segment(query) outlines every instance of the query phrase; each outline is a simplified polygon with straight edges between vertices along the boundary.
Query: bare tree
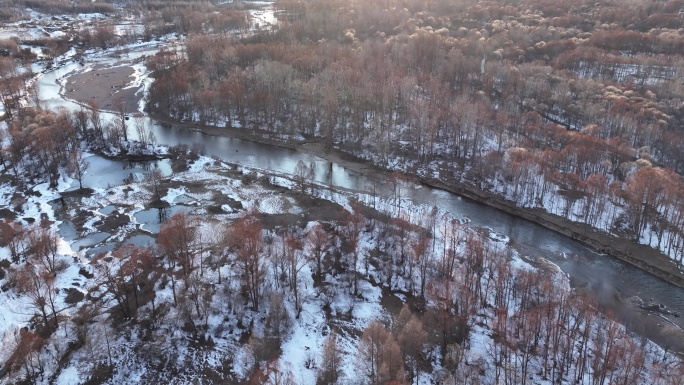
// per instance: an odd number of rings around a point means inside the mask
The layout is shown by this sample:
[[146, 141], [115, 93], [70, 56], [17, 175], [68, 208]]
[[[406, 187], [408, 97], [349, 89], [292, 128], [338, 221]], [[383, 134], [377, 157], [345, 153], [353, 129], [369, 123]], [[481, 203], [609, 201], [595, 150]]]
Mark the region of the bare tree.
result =
[[139, 141], [144, 148], [149, 144], [154, 145], [156, 141], [154, 133], [149, 129], [147, 122], [143, 113], [137, 112], [139, 113], [134, 114], [134, 124]]
[[[122, 260], [120, 268], [121, 273], [124, 278], [129, 284], [129, 288], [126, 293], [127, 297], [132, 292], [135, 306], [135, 310], [140, 306], [139, 299], [140, 286], [151, 284], [148, 278], [149, 274], [157, 270], [158, 265], [158, 261], [151, 249], [144, 247], [137, 247], [130, 245], [126, 245], [118, 250], [118, 256], [115, 251], [114, 255]], [[127, 298], [129, 305], [131, 301]]]
[[364, 331], [359, 344], [358, 353], [358, 360], [359, 366], [367, 377], [369, 384], [383, 384], [392, 381], [403, 381], [404, 377], [404, 367], [400, 348], [392, 336], [379, 321], [372, 321]]
[[341, 351], [338, 345], [336, 335], [332, 332], [326, 339], [322, 347], [320, 368], [318, 374], [317, 381], [317, 385], [333, 385], [338, 383], [340, 377], [342, 360]]
[[40, 352], [45, 343], [45, 339], [36, 332], [25, 329], [20, 329], [13, 354], [5, 366], [11, 370], [19, 370], [23, 368], [25, 373], [27, 383], [35, 383], [39, 381], [44, 374], [45, 368], [45, 363]]
[[345, 240], [347, 249], [349, 254], [348, 267], [350, 270], [352, 286], [351, 288], [354, 295], [358, 294], [359, 256], [360, 254], [358, 249], [361, 233], [365, 220], [358, 210], [359, 209], [353, 209], [355, 210], [347, 215], [347, 222], [344, 231], [346, 236]]
[[263, 381], [263, 384], [268, 385], [296, 385], [297, 383], [292, 372], [286, 368], [282, 367], [278, 360], [273, 360], [267, 364], [266, 369], [266, 377]]
[[67, 165], [67, 170], [72, 178], [75, 178], [79, 183], [79, 190], [83, 189], [82, 183], [86, 172], [89, 166], [89, 162], [85, 159], [81, 150], [77, 148], [70, 154]]
[[118, 305], [121, 316], [127, 319], [131, 314], [131, 307], [127, 295], [130, 286], [121, 268], [126, 257], [124, 251], [120, 249], [113, 253], [113, 259], [104, 255], [99, 256], [93, 260], [93, 264], [97, 272], [98, 286], [102, 289], [104, 293], [112, 296]]
[[192, 317], [192, 311], [188, 312], [187, 320], [193, 325], [195, 332], [198, 330], [194, 318], [201, 322], [202, 328], [206, 329], [208, 322], [208, 317], [210, 313], [210, 304], [213, 291], [210, 285], [209, 285], [204, 281], [196, 269], [184, 280], [185, 288], [185, 294], [187, 295], [188, 303], [191, 305], [196, 317]]
[[[28, 97], [33, 103], [36, 108], [41, 109], [42, 107], [42, 102], [40, 98], [40, 91], [39, 84], [36, 80], [31, 83], [27, 84], [26, 88], [26, 92]], [[29, 67], [29, 71], [27, 74], [29, 78], [34, 76], [33, 72]]]
[[228, 228], [225, 235], [226, 239], [225, 243], [236, 254], [238, 263], [242, 270], [242, 275], [245, 287], [248, 293], [251, 304], [254, 310], [258, 310], [266, 271], [263, 255], [264, 243], [262, 235], [262, 225], [259, 219], [254, 215], [248, 215], [237, 220]]
[[270, 296], [268, 304], [268, 310], [265, 321], [266, 333], [265, 339], [273, 344], [275, 348], [280, 349], [283, 337], [289, 330], [291, 326], [290, 316], [285, 306], [283, 295], [278, 292], [273, 292]]
[[309, 254], [315, 265], [315, 278], [317, 282], [322, 282], [322, 264], [326, 249], [329, 244], [329, 237], [323, 226], [319, 223], [310, 229], [307, 237], [309, 248]]
[[161, 171], [158, 167], [148, 172], [145, 176], [145, 181], [151, 185], [155, 194], [157, 200], [161, 200], [161, 184], [163, 176]]
[[113, 106], [115, 111], [116, 119], [116, 124], [119, 128], [119, 130], [123, 136], [123, 140], [127, 142], [128, 140], [127, 126], [126, 119], [127, 119], [126, 114], [127, 109], [126, 102], [120, 93], [117, 93], [112, 100]]
[[87, 133], [89, 123], [90, 119], [90, 113], [87, 107], [81, 105], [78, 109], [73, 111], [72, 115], [72, 121], [76, 127], [76, 129], [80, 132], [83, 137], [88, 138]]
[[197, 232], [198, 220], [190, 216], [184, 212], [179, 212], [167, 220], [161, 227], [157, 242], [167, 254], [171, 258], [175, 260], [181, 267], [182, 275], [188, 276], [195, 268], [194, 254], [193, 249]]
[[187, 279], [194, 268], [194, 253], [192, 249], [195, 240], [197, 228], [197, 220], [190, 218], [185, 212], [181, 212], [174, 215], [163, 224], [157, 238], [157, 243], [165, 255], [169, 270], [169, 274], [172, 281], [172, 289], [175, 303], [177, 304], [176, 285], [175, 274], [176, 276], [176, 267], [180, 265], [183, 277]]
[[[27, 296], [31, 306], [40, 312], [45, 327], [53, 330], [57, 328], [58, 324], [56, 299], [55, 276], [40, 265], [36, 266], [29, 264], [25, 264], [22, 268], [13, 272], [13, 277], [16, 282], [19, 291]], [[52, 322], [49, 321], [51, 316]]]
[[35, 263], [40, 264], [51, 274], [56, 273], [56, 257], [58, 249], [58, 238], [56, 233], [51, 229], [39, 226], [28, 232], [28, 252], [30, 256], [30, 260]]
[[418, 360], [422, 351], [423, 345], [427, 338], [427, 333], [424, 329], [423, 322], [410, 312], [408, 305], [404, 305], [401, 310], [395, 321], [396, 326], [393, 331], [394, 334], [403, 354], [403, 359], [405, 364], [409, 370], [409, 374], [412, 379], [416, 377], [418, 373]]
[[9, 135], [6, 130], [2, 129], [0, 129], [0, 166], [2, 166], [2, 170], [3, 172], [7, 170], [6, 162], [6, 158], [8, 149], [6, 145], [6, 140], [9, 136]]
[[112, 46], [115, 41], [116, 37], [116, 32], [113, 26], [108, 24], [100, 24], [95, 30], [94, 34], [91, 35], [92, 40], [90, 43], [93, 45], [97, 45], [104, 50]]
[[297, 312], [297, 319], [301, 310], [301, 306], [299, 294], [299, 274], [306, 264], [306, 258], [303, 252], [303, 244], [297, 235], [292, 232], [288, 232], [283, 239], [284, 255], [288, 265], [288, 275], [290, 279], [290, 287], [293, 292], [295, 301], [295, 305]]
[[415, 261], [416, 261], [414, 265], [418, 267], [418, 271], [420, 282], [420, 298], [425, 300], [425, 285], [426, 287], [428, 269], [430, 265], [429, 250], [428, 252], [429, 238], [424, 233], [413, 246], [413, 257]]
[[98, 102], [93, 99], [87, 103], [88, 112], [88, 116], [90, 123], [91, 127], [93, 128], [95, 140], [101, 144], [104, 140], [104, 125], [100, 113], [100, 106]]
[[307, 182], [308, 180], [312, 179], [314, 175], [314, 171], [312, 167], [307, 166], [302, 160], [299, 160], [295, 168], [294, 172], [297, 183], [299, 186], [302, 193], [304, 193], [306, 188]]
[[19, 223], [9, 219], [4, 218], [0, 220], [0, 246], [8, 246], [12, 260], [16, 263], [19, 262], [20, 258], [23, 254], [27, 245], [26, 244], [27, 233], [25, 228]]
[[14, 59], [7, 57], [0, 57], [0, 101], [4, 108], [5, 114], [10, 117], [13, 115], [13, 110], [17, 110], [20, 105], [19, 101], [22, 95], [22, 90], [24, 86], [24, 81], [19, 67]]

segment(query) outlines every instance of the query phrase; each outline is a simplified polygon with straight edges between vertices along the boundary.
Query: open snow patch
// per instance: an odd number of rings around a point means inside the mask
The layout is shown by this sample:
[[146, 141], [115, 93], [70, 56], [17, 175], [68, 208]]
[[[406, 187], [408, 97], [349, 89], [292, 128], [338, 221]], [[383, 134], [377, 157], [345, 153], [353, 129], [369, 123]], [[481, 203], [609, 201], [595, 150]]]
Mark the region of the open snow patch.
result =
[[259, 201], [258, 209], [261, 213], [270, 214], [277, 214], [282, 212], [284, 204], [282, 198], [275, 196], [269, 196]]
[[62, 371], [59, 376], [55, 382], [56, 385], [70, 385], [77, 384], [81, 383], [81, 379], [79, 375], [78, 370], [74, 367], [70, 366]]

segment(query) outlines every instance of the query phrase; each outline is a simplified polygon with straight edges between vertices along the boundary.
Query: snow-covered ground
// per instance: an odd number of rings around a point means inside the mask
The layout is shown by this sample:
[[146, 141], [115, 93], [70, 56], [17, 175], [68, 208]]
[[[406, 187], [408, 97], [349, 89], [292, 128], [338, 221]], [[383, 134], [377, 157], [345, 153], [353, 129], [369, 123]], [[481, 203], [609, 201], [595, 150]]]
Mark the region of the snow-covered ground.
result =
[[[297, 384], [314, 384], [320, 364], [322, 346], [333, 325], [337, 331], [339, 348], [342, 354], [341, 383], [363, 383], [365, 379], [359, 369], [357, 349], [360, 333], [375, 319], [390, 325], [394, 316], [382, 305], [382, 287], [370, 282], [383, 282], [383, 271], [374, 265], [359, 281], [359, 295], [350, 294], [346, 275], [326, 275], [325, 283], [336, 290], [324, 291], [314, 285], [312, 265], [306, 264], [301, 270], [299, 283], [301, 310], [298, 316], [291, 290], [280, 288], [279, 279], [268, 266], [263, 303], [268, 303], [268, 295], [284, 292], [285, 317], [290, 325], [283, 336], [278, 371], [289, 373]], [[86, 216], [83, 236], [98, 232], [96, 222], [110, 215], [125, 214], [130, 221], [121, 227], [110, 229], [105, 238], [82, 248], [72, 247], [80, 240], [63, 238], [59, 241], [59, 258], [67, 267], [57, 274], [56, 286], [60, 289], [56, 304], [65, 318], [40, 355], [57, 358], [74, 337], [75, 325], [70, 321], [80, 307], [64, 303], [66, 288], [75, 288], [84, 293], [103, 293], [98, 280], [87, 279], [80, 273], [82, 269], [97, 274], [90, 250], [108, 243], [123, 244], [134, 234], [154, 234], [148, 231], [148, 223], [136, 219], [153, 196], [153, 191], [142, 182], [97, 187], [92, 195], [62, 209], [53, 203], [61, 191], [69, 190], [73, 181], [62, 178], [56, 190], [50, 190], [45, 183], [33, 187], [39, 194], [28, 197], [18, 216], [38, 220], [44, 217], [53, 222], [51, 226], [57, 231], [62, 220], [77, 215]], [[206, 338], [213, 339], [210, 347], [195, 346], [188, 333], [182, 331], [183, 309], [172, 306], [173, 294], [169, 286], [157, 282], [155, 306], [166, 309], [155, 330], [154, 344], [148, 348], [172, 352], [166, 365], [182, 371], [174, 382], [191, 381], [208, 368], [218, 371], [229, 362], [227, 378], [243, 379], [252, 373], [257, 345], [239, 342], [246, 324], [251, 324], [252, 333], [263, 338], [268, 329], [263, 317], [268, 308], [257, 313], [239, 304], [239, 280], [226, 278], [238, 274], [235, 263], [230, 261], [217, 269], [207, 268], [201, 279], [216, 284], [219, 271], [230, 285], [213, 291], [208, 306]], [[184, 172], [173, 175], [161, 200], [185, 207], [188, 213], [202, 218], [199, 234], [206, 244], [220, 239], [223, 226], [254, 208], [266, 215], [288, 213], [299, 215], [305, 208], [297, 206], [296, 200], [259, 184], [242, 182], [240, 175], [267, 176], [272, 183], [297, 190], [298, 184], [288, 175], [224, 164], [202, 156]], [[145, 331], [132, 325], [126, 328], [110, 325], [103, 314], [82, 348], [76, 351], [61, 370], [49, 364], [45, 371], [57, 374], [56, 383], [79, 383], [88, 378], [97, 366], [107, 362], [117, 368], [107, 383], [144, 383], [158, 375], [155, 362], [144, 349]], [[26, 311], [26, 298], [11, 289], [0, 293], [0, 334], [4, 346], [15, 346], [20, 327], [29, 326], [33, 311]], [[476, 319], [465, 354], [468, 362], [482, 368], [494, 368], [492, 359], [493, 341], [491, 337], [494, 317], [492, 310], [483, 309]], [[397, 215], [397, 202], [367, 194], [337, 191], [323, 184], [312, 184], [312, 194], [351, 209], [355, 200], [391, 215]], [[445, 223], [468, 223], [465, 218], [452, 218], [444, 211], [432, 213], [433, 207], [413, 205], [407, 201], [402, 203], [399, 216], [419, 226], [428, 226], [431, 214]], [[242, 204], [242, 211], [208, 215], [206, 207], [213, 204], [217, 192]], [[365, 256], [377, 247], [378, 230], [362, 231], [357, 251]], [[429, 354], [432, 371], [419, 374], [421, 384], [431, 383], [442, 370], [442, 358], [433, 350]], [[505, 251], [510, 247], [505, 236], [490, 232], [485, 241], [491, 249]], [[511, 271], [537, 270], [513, 251], [510, 262]], [[449, 237], [438, 236], [433, 251], [434, 258], [445, 253]], [[666, 354], [658, 347], [647, 341], [649, 359], [657, 361]], [[410, 287], [406, 278], [396, 277], [391, 289], [406, 291]], [[0, 189], [0, 197], [5, 203], [15, 192], [12, 186], [4, 185]], [[494, 371], [486, 369], [480, 379], [484, 383], [494, 383]], [[142, 320], [152, 312], [152, 305], [148, 303], [137, 310]], [[568, 279], [556, 269], [558, 286], [568, 287]], [[110, 294], [105, 298], [108, 308], [117, 306]], [[539, 370], [539, 358], [531, 362], [533, 374]], [[520, 309], [509, 307], [509, 316], [513, 318]], [[9, 250], [0, 247], [0, 256], [8, 258]], [[328, 303], [330, 308], [331, 320], [323, 309]], [[537, 383], [551, 383], [534, 376]], [[406, 296], [398, 293], [397, 298], [406, 302]], [[361, 257], [357, 269], [364, 270]], [[514, 353], [511, 363], [518, 359]], [[37, 383], [47, 383], [46, 378]]]
[[[147, 329], [130, 320], [113, 326], [106, 311], [101, 312], [82, 347], [60, 368], [55, 367], [57, 360], [75, 338], [77, 327], [72, 321], [79, 307], [65, 303], [67, 287], [85, 293], [105, 294], [100, 281], [86, 278], [81, 270], [97, 274], [93, 250], [101, 250], [109, 257], [111, 250], [142, 234], [153, 239], [161, 225], [146, 208], [154, 193], [141, 177], [126, 181], [104, 182], [111, 174], [100, 172], [101, 180], [95, 181], [93, 194], [63, 208], [57, 203], [60, 194], [74, 187], [74, 180], [61, 178], [56, 189], [49, 189], [47, 182], [36, 185], [17, 214], [24, 226], [47, 219], [52, 229], [61, 233], [60, 225], [78, 215], [86, 218], [75, 237], [59, 236], [58, 259], [67, 266], [57, 273], [56, 287], [60, 289], [56, 303], [65, 319], [39, 354], [46, 360], [45, 372], [58, 374], [53, 382], [46, 376], [37, 379], [36, 383], [78, 384], [87, 380], [97, 366], [110, 365], [116, 368], [106, 383], [149, 383], [166, 374], [170, 383], [201, 382], [203, 369], [210, 368], [243, 381], [253, 369], [256, 345], [239, 341], [247, 328], [261, 338], [268, 331], [263, 316], [271, 309], [265, 294], [266, 311], [255, 312], [242, 305], [238, 272], [233, 260], [203, 274], [201, 279], [212, 288], [207, 314], [207, 329], [201, 337], [212, 339], [212, 346], [197, 345], [190, 332], [183, 331], [186, 310], [173, 306], [173, 293], [168, 283], [155, 282], [155, 305], [165, 310], [159, 318], [150, 317], [154, 306], [148, 302], [139, 309], [136, 321], [154, 319], [153, 326]], [[360, 280], [358, 296], [350, 294], [346, 275], [327, 274], [324, 281], [335, 290], [326, 292], [313, 284], [313, 266], [306, 264], [300, 272], [301, 313], [296, 309], [291, 290], [277, 287], [283, 284], [269, 266], [265, 279], [268, 294], [284, 292], [285, 319], [291, 324], [283, 337], [278, 365], [280, 371], [289, 373], [297, 384], [315, 384], [322, 346], [333, 324], [337, 327], [342, 356], [341, 383], [355, 384], [367, 381], [360, 372], [357, 351], [360, 333], [375, 319], [391, 325], [394, 316], [382, 305], [383, 289], [381, 283], [384, 272], [372, 265]], [[236, 167], [202, 156], [184, 172], [175, 175], [165, 174], [173, 184], [160, 199], [172, 205], [171, 214], [177, 207], [202, 219], [198, 232], [203, 242], [217, 242], [225, 225], [252, 209], [264, 214], [285, 214], [300, 215], [307, 209], [297, 205], [296, 199], [286, 194], [274, 194], [273, 190], [260, 184], [244, 182], [240, 175], [226, 176]], [[391, 199], [339, 190], [312, 182], [311, 194], [351, 210], [357, 200], [388, 215], [402, 218], [414, 225], [428, 228], [433, 207], [413, 205], [407, 198], [399, 204]], [[494, 315], [492, 308], [483, 308], [477, 313], [466, 349], [466, 362], [485, 371], [478, 378], [483, 383], [494, 383], [493, 336]], [[0, 292], [0, 345], [11, 349], [0, 349], [0, 363], [5, 361], [18, 340], [20, 327], [31, 326], [32, 311], [27, 311], [26, 297], [12, 289]], [[293, 190], [299, 189], [290, 175], [240, 166], [238, 172], [258, 178], [266, 176], [271, 183]], [[421, 384], [434, 383], [445, 359], [434, 350], [424, 347], [432, 369], [419, 374]], [[381, 233], [374, 229], [363, 231], [356, 250], [366, 257], [376, 246]], [[213, 204], [217, 193], [242, 204], [242, 212], [226, 204], [221, 206], [226, 213], [209, 214], [207, 207]], [[510, 249], [510, 273], [525, 271], [542, 272]], [[106, 232], [98, 230], [97, 222], [116, 214], [127, 216], [129, 222]], [[508, 238], [491, 232], [485, 242], [491, 250], [509, 250]], [[672, 358], [651, 342], [645, 341], [648, 362], [661, 364], [663, 357]], [[396, 277], [390, 290], [401, 290], [395, 296], [405, 303], [410, 280], [405, 277]], [[17, 190], [8, 183], [0, 186], [0, 207], [7, 207]], [[436, 239], [431, 258], [446, 253], [448, 236]], [[443, 210], [433, 214], [445, 223], [467, 223], [467, 218], [453, 218]], [[537, 357], [531, 365], [535, 384], [552, 383], [537, 375], [541, 361]], [[557, 286], [570, 290], [567, 278], [555, 269]], [[144, 67], [136, 67], [137, 84], [145, 83]], [[105, 295], [105, 310], [117, 307], [111, 295]], [[10, 259], [9, 248], [1, 247], [0, 260]], [[512, 305], [506, 311], [513, 318], [521, 309]], [[515, 363], [520, 354], [512, 351], [509, 360]], [[217, 284], [219, 272], [229, 284]], [[80, 238], [96, 235], [93, 242], [83, 242]], [[323, 309], [329, 304], [332, 321]], [[587, 372], [580, 382], [592, 381]], [[359, 259], [358, 271], [365, 269]], [[640, 378], [648, 384], [647, 375]]]

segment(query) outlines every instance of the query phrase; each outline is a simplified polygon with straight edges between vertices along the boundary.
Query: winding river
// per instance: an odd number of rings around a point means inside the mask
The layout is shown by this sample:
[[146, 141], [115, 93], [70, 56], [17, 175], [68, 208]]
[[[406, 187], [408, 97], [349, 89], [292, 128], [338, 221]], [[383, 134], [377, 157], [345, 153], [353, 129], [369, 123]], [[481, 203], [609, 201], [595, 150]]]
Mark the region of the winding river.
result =
[[[636, 295], [643, 299], [665, 304], [671, 310], [684, 314], [684, 291], [634, 267], [609, 256], [594, 252], [578, 242], [536, 224], [445, 191], [409, 183], [404, 188], [408, 191], [407, 198], [418, 204], [435, 205], [448, 212], [455, 217], [468, 217], [472, 226], [485, 227], [508, 237], [511, 243], [524, 256], [541, 256], [557, 264], [571, 279], [575, 287], [585, 287], [593, 292], [602, 304], [622, 315], [623, 320], [635, 330], [657, 340], [659, 328], [651, 326], [663, 321], [652, 317], [650, 322], [644, 322], [641, 313], [623, 300]], [[178, 144], [201, 145], [208, 156], [214, 156], [228, 162], [284, 173], [293, 173], [298, 162], [303, 161], [314, 170], [316, 180], [334, 187], [364, 191], [375, 182], [377, 175], [372, 178], [345, 168], [338, 164], [295, 150], [228, 137], [218, 137], [182, 128], [163, 125], [146, 117], [150, 129], [155, 135], [159, 144], [172, 146]], [[45, 106], [52, 109], [63, 108], [71, 110], [78, 108], [77, 104], [61, 97], [59, 80], [80, 66], [75, 63], [70, 63], [54, 71], [44, 74], [39, 79], [40, 96]], [[107, 187], [107, 183], [121, 181], [131, 173], [124, 162], [116, 162], [97, 157], [90, 157], [91, 167], [88, 171], [84, 184], [89, 187]], [[387, 181], [378, 190], [378, 194], [389, 196], [391, 189]], [[683, 328], [684, 318], [668, 318]], [[107, 64], [114, 64], [117, 59], [106, 59]], [[108, 175], [107, 180], [97, 176]], [[134, 171], [144, 173], [141, 168]], [[108, 114], [103, 113], [106, 120]]]

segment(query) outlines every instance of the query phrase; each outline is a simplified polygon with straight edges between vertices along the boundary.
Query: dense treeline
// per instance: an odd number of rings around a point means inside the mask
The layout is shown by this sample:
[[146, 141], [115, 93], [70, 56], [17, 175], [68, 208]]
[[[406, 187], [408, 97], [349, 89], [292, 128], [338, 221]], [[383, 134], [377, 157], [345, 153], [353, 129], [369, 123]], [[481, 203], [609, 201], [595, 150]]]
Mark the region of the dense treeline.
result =
[[246, 29], [249, 25], [248, 14], [238, 6], [231, 4], [217, 6], [207, 1], [177, 1], [167, 2], [152, 1], [148, 2], [132, 2], [127, 5], [133, 11], [138, 12], [142, 15], [144, 24], [144, 39], [169, 33], [214, 33], [221, 34]]
[[[480, 383], [525, 384], [538, 377], [553, 383], [625, 383], [678, 384], [681, 368], [671, 355], [654, 355], [653, 345], [631, 335], [609, 315], [602, 314], [594, 300], [569, 288], [564, 277], [553, 270], [535, 270], [515, 259], [508, 246], [449, 217], [437, 217], [437, 211], [415, 212], [399, 209], [399, 216], [411, 216], [414, 224], [398, 219], [390, 221], [362, 216], [358, 206], [339, 221], [313, 221], [305, 226], [274, 226], [268, 215], [246, 211], [221, 224], [182, 213], [170, 217], [162, 226], [154, 247], [144, 248], [127, 245], [93, 259], [89, 273], [97, 283], [72, 318], [59, 317], [61, 302], [57, 297], [55, 276], [66, 268], [65, 260], [56, 254], [56, 236], [46, 228], [37, 225], [30, 232], [11, 221], [0, 222], [0, 246], [7, 246], [28, 262], [11, 266], [7, 286], [16, 290], [40, 316], [34, 320], [39, 326], [21, 336], [6, 367], [15, 375], [34, 383], [50, 376], [49, 366], [40, 359], [56, 343], [51, 336], [61, 327], [69, 331], [72, 349], [80, 349], [86, 362], [112, 361], [106, 325], [112, 321], [115, 333], [141, 333], [144, 346], [119, 347], [148, 370], [142, 381], [165, 376], [156, 369], [161, 362], [180, 362], [180, 348], [167, 349], [170, 344], [184, 345], [186, 338], [177, 339], [175, 329], [198, 343], [213, 346], [210, 335], [231, 340], [233, 357], [245, 348], [247, 366], [241, 372], [230, 365], [244, 365], [228, 361], [220, 369], [231, 383], [265, 383], [278, 374], [291, 379], [281, 383], [294, 384], [293, 369], [277, 364], [287, 339], [305, 304], [323, 306], [330, 332], [319, 354], [314, 350], [310, 365], [318, 372], [318, 384], [341, 384], [343, 351], [339, 340], [352, 339], [354, 350], [343, 355], [358, 368], [358, 377], [345, 380], [374, 384], [412, 384], [422, 371], [443, 383]], [[354, 337], [345, 332], [353, 324], [353, 303], [362, 303], [371, 282], [405, 295], [408, 303], [388, 318], [368, 322], [360, 336]], [[204, 359], [198, 348], [193, 363], [182, 369], [187, 374]], [[207, 227], [215, 229], [212, 237], [205, 236]], [[211, 366], [202, 363], [202, 373], [208, 373]], [[666, 336], [673, 345], [676, 333]], [[349, 310], [340, 304], [352, 301]]]
[[330, 145], [385, 166], [437, 177], [444, 181], [464, 181], [499, 193], [525, 207], [536, 207], [650, 244], [681, 262], [684, 245], [683, 157], [681, 57], [684, 36], [669, 22], [682, 7], [681, 1], [641, 1], [630, 7], [604, 2], [575, 2], [567, 4], [539, 1], [511, 2], [399, 2], [278, 1], [278, 30], [262, 31], [241, 40], [225, 35], [193, 35], [187, 41], [186, 54], [163, 52], [148, 61], [157, 78], [151, 92], [151, 108], [175, 118], [254, 129], [260, 133], [320, 138]]

